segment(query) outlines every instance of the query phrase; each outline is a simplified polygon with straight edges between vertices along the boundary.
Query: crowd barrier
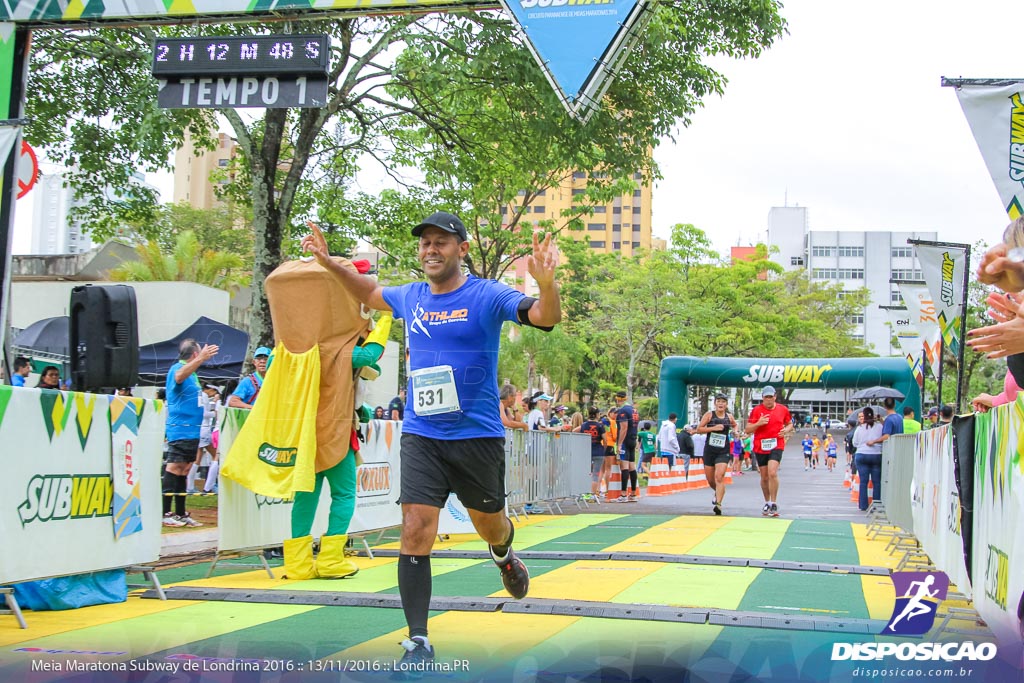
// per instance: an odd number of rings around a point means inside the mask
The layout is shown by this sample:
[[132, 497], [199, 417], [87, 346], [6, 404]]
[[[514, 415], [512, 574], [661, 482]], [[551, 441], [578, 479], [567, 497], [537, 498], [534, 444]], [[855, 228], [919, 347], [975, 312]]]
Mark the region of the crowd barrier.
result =
[[5, 386], [0, 386], [0, 438], [5, 472], [0, 481], [0, 537], [4, 540], [0, 559], [0, 584], [19, 582], [129, 567], [158, 560], [161, 545], [162, 515], [160, 476], [165, 414], [163, 401]]
[[961, 593], [972, 598], [976, 610], [999, 639], [1000, 649], [1007, 648], [1019, 656], [1024, 630], [1024, 461], [1019, 450], [1024, 438], [1024, 393], [1016, 401], [985, 413], [957, 418], [953, 423], [914, 434], [891, 437], [883, 448], [882, 496], [888, 521], [914, 534], [936, 568], [946, 573]]
[[590, 435], [567, 432], [558, 433], [516, 430], [506, 430], [506, 480], [507, 502], [509, 507], [518, 509], [528, 504], [574, 498], [589, 492], [591, 487], [590, 470]]

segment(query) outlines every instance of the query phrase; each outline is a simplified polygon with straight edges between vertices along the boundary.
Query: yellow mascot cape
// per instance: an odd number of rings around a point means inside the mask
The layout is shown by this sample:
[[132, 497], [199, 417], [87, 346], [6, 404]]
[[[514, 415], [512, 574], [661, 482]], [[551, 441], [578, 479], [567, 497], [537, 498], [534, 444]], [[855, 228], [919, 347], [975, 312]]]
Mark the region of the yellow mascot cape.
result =
[[[337, 465], [348, 454], [354, 421], [355, 388], [352, 367], [352, 353], [361, 338], [367, 337], [371, 312], [363, 308], [332, 275], [315, 261], [293, 261], [281, 265], [264, 281], [278, 343], [256, 404], [234, 442], [221, 474], [259, 494], [277, 498], [292, 498], [296, 491], [313, 491], [316, 473]], [[355, 271], [349, 260], [335, 257], [336, 261]]]

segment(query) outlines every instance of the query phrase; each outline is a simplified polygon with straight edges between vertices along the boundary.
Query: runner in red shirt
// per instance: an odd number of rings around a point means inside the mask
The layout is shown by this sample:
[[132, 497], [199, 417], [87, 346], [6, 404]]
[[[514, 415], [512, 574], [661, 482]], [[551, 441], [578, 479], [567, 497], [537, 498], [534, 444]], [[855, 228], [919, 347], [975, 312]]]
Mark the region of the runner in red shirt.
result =
[[761, 477], [761, 486], [765, 502], [762, 511], [763, 516], [778, 517], [777, 496], [779, 484], [778, 479], [778, 470], [785, 445], [784, 439], [794, 433], [792, 419], [788, 408], [776, 402], [776, 390], [770, 385], [762, 388], [762, 403], [752, 410], [745, 432], [753, 435], [753, 451]]

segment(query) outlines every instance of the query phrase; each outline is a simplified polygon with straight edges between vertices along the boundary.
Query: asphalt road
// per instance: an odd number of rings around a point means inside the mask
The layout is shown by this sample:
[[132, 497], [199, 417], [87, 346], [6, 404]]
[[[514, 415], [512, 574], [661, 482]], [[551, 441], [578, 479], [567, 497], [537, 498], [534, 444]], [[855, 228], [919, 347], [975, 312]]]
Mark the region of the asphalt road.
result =
[[[858, 510], [856, 502], [850, 501], [850, 493], [843, 485], [846, 456], [843, 442], [846, 430], [831, 431], [840, 447], [835, 470], [830, 473], [824, 466], [824, 453], [817, 469], [805, 471], [801, 443], [805, 430], [799, 430], [796, 436], [788, 441], [779, 470], [780, 485], [777, 500], [781, 518], [841, 520], [855, 522], [866, 522], [865, 514]], [[644, 497], [637, 503], [591, 505], [582, 511], [594, 513], [625, 512], [633, 513], [713, 516], [711, 489], [699, 489], [658, 497]], [[753, 470], [733, 477], [733, 483], [728, 485], [722, 508], [724, 516], [741, 516], [760, 517], [764, 499], [761, 491], [759, 474]], [[571, 511], [563, 505], [564, 512]]]

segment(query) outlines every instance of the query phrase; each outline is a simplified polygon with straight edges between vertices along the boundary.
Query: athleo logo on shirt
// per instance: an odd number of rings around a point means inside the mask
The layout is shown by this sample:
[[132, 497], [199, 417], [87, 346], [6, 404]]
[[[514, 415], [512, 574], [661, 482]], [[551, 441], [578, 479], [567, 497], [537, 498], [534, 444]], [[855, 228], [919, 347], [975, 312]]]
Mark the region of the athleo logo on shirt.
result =
[[258, 458], [267, 464], [276, 467], [294, 467], [296, 460], [297, 452], [297, 448], [280, 448], [267, 443], [262, 443], [258, 452]]
[[432, 324], [439, 324], [454, 321], [465, 321], [468, 317], [468, 309], [458, 309], [450, 311], [423, 311], [420, 317], [425, 323]]

